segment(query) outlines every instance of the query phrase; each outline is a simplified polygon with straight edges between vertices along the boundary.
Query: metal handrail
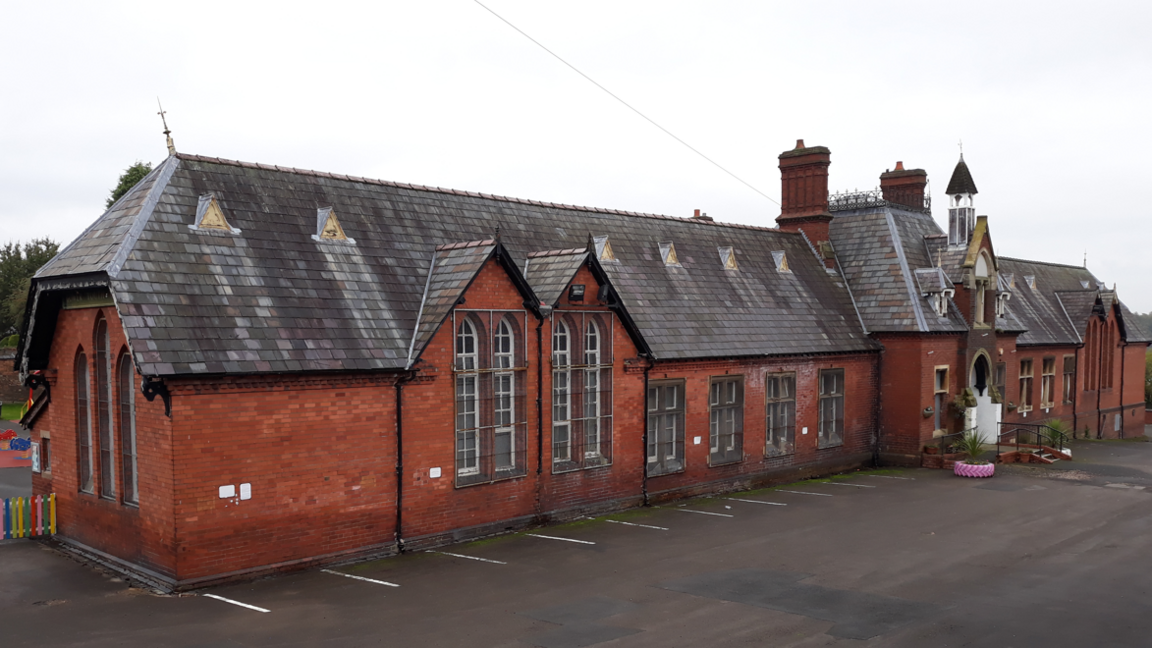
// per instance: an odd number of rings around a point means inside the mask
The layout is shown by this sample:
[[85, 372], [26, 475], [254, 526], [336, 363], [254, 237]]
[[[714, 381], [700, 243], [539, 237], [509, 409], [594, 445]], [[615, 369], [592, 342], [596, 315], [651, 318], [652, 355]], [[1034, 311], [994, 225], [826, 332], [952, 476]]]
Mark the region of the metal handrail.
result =
[[[1035, 445], [1042, 448], [1049, 447], [1063, 454], [1068, 436], [1046, 424], [1037, 424], [1015, 423], [1008, 424], [1000, 422], [1001, 431], [997, 435], [997, 445], [996, 456], [1000, 457], [1002, 440], [1005, 436], [1014, 435], [1013, 445], [1017, 453], [1020, 449], [1020, 432], [1034, 436], [1034, 444], [1025, 443], [1025, 445]], [[1003, 431], [1005, 426], [1012, 426], [1011, 430]]]

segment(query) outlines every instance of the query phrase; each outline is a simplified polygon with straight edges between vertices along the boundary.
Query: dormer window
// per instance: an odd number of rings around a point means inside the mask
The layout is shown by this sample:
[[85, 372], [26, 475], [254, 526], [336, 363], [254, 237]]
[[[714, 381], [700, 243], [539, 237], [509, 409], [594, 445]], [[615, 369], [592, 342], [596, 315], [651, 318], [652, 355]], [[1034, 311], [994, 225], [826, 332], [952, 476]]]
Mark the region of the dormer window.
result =
[[773, 251], [771, 252], [775, 265], [777, 271], [783, 273], [791, 273], [787, 257], [785, 251]]
[[1011, 297], [1011, 293], [1007, 292], [1002, 292], [997, 295], [996, 304], [996, 318], [1002, 318], [1006, 316], [1006, 309], [1008, 301]]
[[239, 235], [240, 230], [230, 226], [214, 194], [206, 194], [199, 197], [196, 216], [193, 225], [189, 225], [189, 229], [196, 231], [212, 230]]
[[954, 294], [954, 290], [950, 289], [947, 289], [933, 295], [933, 308], [936, 315], [941, 318], [946, 318], [948, 314], [948, 308], [949, 302]]
[[598, 236], [593, 239], [597, 257], [600, 262], [614, 262], [618, 261], [614, 253], [607, 236]]
[[313, 240], [320, 241], [324, 240], [329, 241], [340, 241], [355, 244], [355, 240], [347, 237], [332, 207], [324, 207], [317, 210], [316, 234], [312, 236]]
[[680, 267], [680, 263], [676, 254], [676, 251], [673, 243], [669, 242], [670, 243], [660, 243], [659, 248], [662, 260], [666, 266], [673, 266]]
[[1034, 290], [1036, 289], [1036, 280], [1035, 276], [1027, 275], [1029, 276], [1024, 276], [1024, 281], [1028, 288]]
[[738, 268], [734, 250], [732, 247], [719, 247], [718, 250], [722, 264], [725, 270], [737, 270]]

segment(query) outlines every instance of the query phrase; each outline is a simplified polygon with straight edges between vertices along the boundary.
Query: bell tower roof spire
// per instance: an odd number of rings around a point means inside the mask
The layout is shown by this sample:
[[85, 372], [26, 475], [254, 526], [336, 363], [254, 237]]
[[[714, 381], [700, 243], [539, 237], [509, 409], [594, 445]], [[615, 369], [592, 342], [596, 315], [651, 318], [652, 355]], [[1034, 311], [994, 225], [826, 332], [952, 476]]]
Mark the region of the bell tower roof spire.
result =
[[977, 189], [967, 165], [961, 152], [960, 159], [954, 170], [946, 190], [946, 194], [950, 195], [961, 194], [974, 194], [979, 193]]

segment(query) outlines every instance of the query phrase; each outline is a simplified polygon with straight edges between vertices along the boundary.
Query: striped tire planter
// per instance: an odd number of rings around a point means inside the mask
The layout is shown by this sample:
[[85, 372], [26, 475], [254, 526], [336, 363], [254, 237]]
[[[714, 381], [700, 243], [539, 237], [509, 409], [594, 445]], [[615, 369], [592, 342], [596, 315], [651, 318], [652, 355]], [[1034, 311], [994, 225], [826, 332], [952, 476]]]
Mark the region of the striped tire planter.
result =
[[954, 465], [954, 474], [963, 477], [972, 477], [976, 478], [993, 477], [995, 465], [991, 463], [977, 465], [964, 463], [963, 461], [957, 461]]

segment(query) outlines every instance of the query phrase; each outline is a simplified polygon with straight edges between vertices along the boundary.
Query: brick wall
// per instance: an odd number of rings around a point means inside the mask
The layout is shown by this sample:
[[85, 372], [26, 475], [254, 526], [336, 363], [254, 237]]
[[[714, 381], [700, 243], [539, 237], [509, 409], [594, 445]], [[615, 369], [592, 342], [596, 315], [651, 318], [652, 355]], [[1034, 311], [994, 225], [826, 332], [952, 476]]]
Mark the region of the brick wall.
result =
[[[648, 478], [648, 493], [657, 498], [706, 492], [726, 487], [735, 488], [804, 476], [816, 465], [826, 472], [835, 469], [845, 469], [871, 462], [877, 412], [877, 354], [846, 354], [811, 358], [678, 362], [657, 362], [648, 375], [651, 381], [684, 380], [686, 397], [685, 466], [682, 472]], [[709, 389], [711, 377], [740, 375], [744, 378], [743, 461], [710, 467], [710, 420]], [[770, 457], [766, 452], [765, 374], [794, 371], [796, 378], [796, 410], [795, 453], [781, 457]], [[845, 382], [844, 413], [844, 441], [842, 446], [821, 449], [817, 448], [819, 376], [820, 369], [843, 369]]]
[[[41, 442], [48, 436], [52, 449], [50, 470], [33, 477], [33, 491], [38, 494], [56, 492], [58, 528], [60, 534], [125, 560], [169, 576], [176, 574], [172, 487], [171, 423], [165, 416], [160, 398], [150, 403], [139, 395], [140, 377], [134, 376], [139, 496], [139, 506], [122, 503], [124, 488], [120, 460], [120, 411], [113, 406], [116, 459], [116, 499], [104, 499], [97, 494], [80, 492], [78, 465], [79, 439], [77, 435], [75, 361], [80, 348], [85, 352], [89, 366], [90, 394], [96, 395], [96, 383], [94, 338], [97, 316], [108, 317], [113, 366], [127, 345], [117, 313], [112, 307], [60, 311], [48, 365], [53, 399], [34, 426], [32, 440]], [[100, 481], [99, 438], [93, 423], [94, 490], [98, 493]], [[113, 379], [113, 404], [119, 401], [119, 387]], [[90, 416], [95, 420], [95, 401], [93, 397]]]
[[[183, 580], [393, 544], [395, 524], [395, 374], [345, 374], [336, 376], [280, 376], [170, 380], [175, 478], [173, 490], [179, 578]], [[251, 500], [220, 499], [219, 486], [251, 484]]]

